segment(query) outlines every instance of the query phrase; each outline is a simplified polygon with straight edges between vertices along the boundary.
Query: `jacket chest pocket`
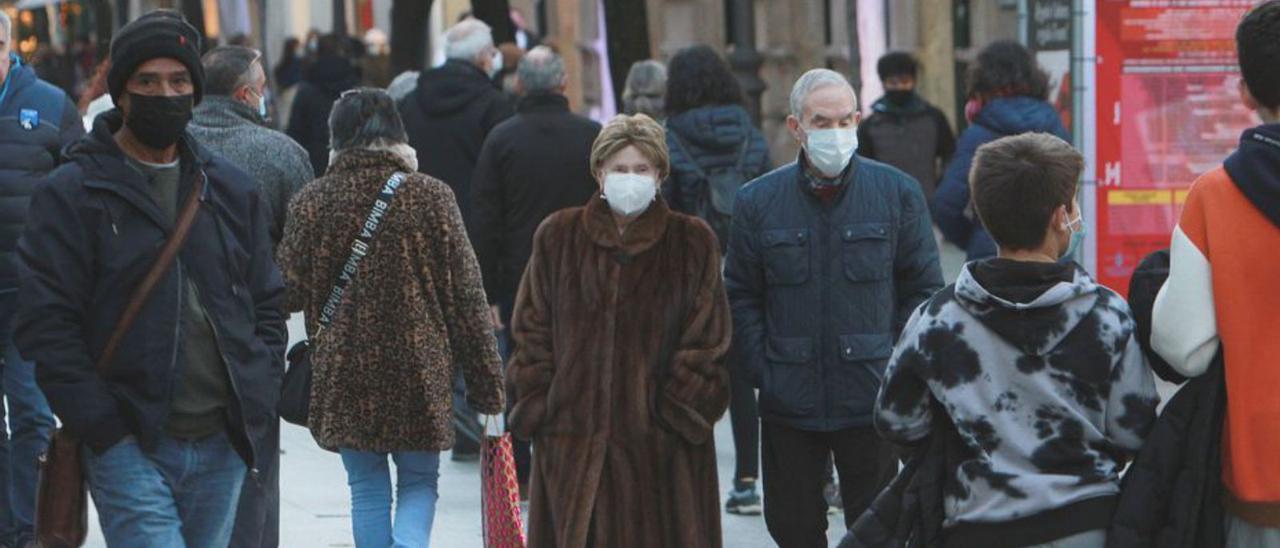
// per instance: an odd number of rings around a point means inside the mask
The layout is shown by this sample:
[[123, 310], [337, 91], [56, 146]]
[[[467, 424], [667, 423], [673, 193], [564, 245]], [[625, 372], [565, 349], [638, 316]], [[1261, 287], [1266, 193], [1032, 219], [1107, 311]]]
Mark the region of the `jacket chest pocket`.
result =
[[761, 235], [765, 268], [766, 280], [769, 285], [798, 285], [808, 280], [810, 273], [809, 229], [764, 230]]
[[892, 273], [893, 257], [889, 227], [889, 223], [863, 223], [847, 225], [841, 228], [842, 258], [846, 277], [855, 282], [870, 282], [888, 279]]

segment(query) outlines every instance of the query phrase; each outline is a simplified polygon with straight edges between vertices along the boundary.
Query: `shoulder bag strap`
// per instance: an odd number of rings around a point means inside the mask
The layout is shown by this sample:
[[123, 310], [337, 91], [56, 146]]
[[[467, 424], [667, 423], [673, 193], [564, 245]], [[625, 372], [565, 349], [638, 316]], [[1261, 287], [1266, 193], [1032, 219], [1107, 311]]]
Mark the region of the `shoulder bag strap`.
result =
[[167, 240], [159, 255], [142, 280], [132, 293], [124, 311], [96, 364], [96, 368], [99, 374], [105, 374], [121, 342], [136, 320], [142, 308], [160, 280], [169, 271], [188, 236], [196, 218], [201, 200], [207, 184], [207, 178], [204, 172], [200, 171], [178, 216], [174, 231]]
[[381, 222], [389, 208], [398, 188], [406, 177], [404, 172], [396, 172], [385, 183], [366, 218], [357, 231], [351, 247], [351, 253], [343, 265], [318, 319], [319, 327], [317, 334], [331, 324], [344, 298], [346, 291], [354, 277], [362, 260], [368, 253]]

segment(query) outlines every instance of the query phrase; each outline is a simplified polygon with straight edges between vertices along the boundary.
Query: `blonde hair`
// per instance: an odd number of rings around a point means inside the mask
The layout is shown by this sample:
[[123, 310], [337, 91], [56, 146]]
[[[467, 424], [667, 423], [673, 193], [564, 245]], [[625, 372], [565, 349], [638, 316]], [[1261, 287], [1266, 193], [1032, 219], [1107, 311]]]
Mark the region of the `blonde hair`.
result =
[[645, 114], [627, 115], [616, 115], [604, 125], [592, 147], [590, 159], [592, 174], [599, 173], [605, 161], [627, 147], [634, 146], [653, 164], [657, 171], [659, 181], [665, 179], [669, 173], [670, 167], [669, 152], [667, 147], [666, 132], [663, 126]]

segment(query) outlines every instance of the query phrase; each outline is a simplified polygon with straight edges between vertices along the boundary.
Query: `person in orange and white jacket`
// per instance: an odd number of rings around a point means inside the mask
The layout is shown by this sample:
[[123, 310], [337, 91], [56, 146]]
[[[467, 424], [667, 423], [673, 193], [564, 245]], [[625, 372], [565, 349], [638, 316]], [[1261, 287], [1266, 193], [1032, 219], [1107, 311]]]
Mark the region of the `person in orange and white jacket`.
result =
[[1219, 167], [1203, 175], [1192, 186], [1172, 240], [1170, 274], [1154, 305], [1152, 347], [1174, 368], [1188, 377], [1203, 374], [1222, 344], [1228, 399], [1223, 435], [1224, 456], [1221, 476], [1227, 489], [1227, 546], [1280, 546], [1280, 397], [1275, 396], [1280, 384], [1280, 308], [1280, 52], [1280, 0], [1270, 0], [1255, 7], [1241, 22], [1236, 34], [1242, 81], [1239, 89], [1245, 105], [1258, 113], [1265, 123], [1244, 132], [1239, 148]]

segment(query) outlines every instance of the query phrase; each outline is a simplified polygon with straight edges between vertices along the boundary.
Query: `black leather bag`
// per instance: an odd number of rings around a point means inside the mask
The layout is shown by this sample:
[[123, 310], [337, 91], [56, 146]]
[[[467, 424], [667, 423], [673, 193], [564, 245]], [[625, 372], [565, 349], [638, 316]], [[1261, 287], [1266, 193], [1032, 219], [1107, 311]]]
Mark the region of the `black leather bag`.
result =
[[[287, 422], [302, 426], [308, 426], [312, 386], [312, 346], [308, 340], [296, 344], [288, 351], [287, 358], [288, 367], [283, 379], [277, 410], [281, 418]], [[344, 271], [350, 271], [348, 276], [339, 276], [322, 310], [337, 312], [345, 294], [363, 258], [369, 253], [380, 224], [391, 204], [397, 189], [406, 177], [404, 173], [396, 172], [386, 182], [352, 243], [350, 256], [345, 263]], [[319, 328], [314, 336], [318, 338], [333, 321], [333, 314], [322, 313], [318, 320]]]

